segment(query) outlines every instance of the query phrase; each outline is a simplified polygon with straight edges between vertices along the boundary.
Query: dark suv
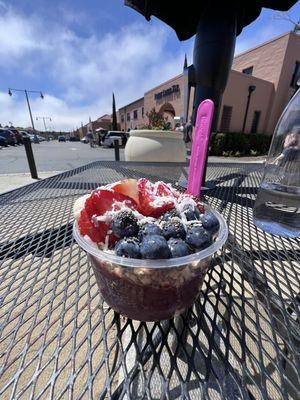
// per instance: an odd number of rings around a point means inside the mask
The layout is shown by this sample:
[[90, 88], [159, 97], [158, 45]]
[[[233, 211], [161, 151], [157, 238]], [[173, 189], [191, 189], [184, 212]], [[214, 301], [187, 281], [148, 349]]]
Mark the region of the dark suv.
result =
[[10, 130], [15, 136], [17, 143], [18, 144], [23, 144], [23, 137], [22, 135], [17, 129], [13, 128], [9, 128], [9, 132]]
[[4, 137], [6, 138], [9, 145], [13, 145], [17, 144], [17, 140], [14, 133], [7, 129], [1, 129], [0, 127], [0, 136]]

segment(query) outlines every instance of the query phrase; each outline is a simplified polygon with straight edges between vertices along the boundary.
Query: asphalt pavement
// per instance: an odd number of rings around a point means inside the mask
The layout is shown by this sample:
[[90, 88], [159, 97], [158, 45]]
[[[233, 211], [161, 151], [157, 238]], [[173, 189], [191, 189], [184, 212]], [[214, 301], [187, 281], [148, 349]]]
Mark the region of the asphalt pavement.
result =
[[[38, 172], [66, 171], [94, 161], [104, 160], [114, 160], [114, 149], [105, 148], [99, 147], [91, 148], [88, 144], [84, 144], [80, 142], [63, 142], [51, 141], [49, 142], [43, 142], [39, 144], [32, 144], [33, 151], [37, 169]], [[6, 174], [28, 173], [29, 169], [24, 146], [11, 146], [0, 149], [0, 175]], [[120, 149], [120, 159], [124, 161], [124, 149]]]
[[[39, 178], [43, 179], [59, 173], [68, 170], [96, 161], [114, 160], [114, 149], [98, 147], [92, 148], [89, 145], [78, 142], [63, 142], [51, 141], [49, 142], [43, 142], [39, 144], [32, 144], [33, 151]], [[31, 177], [25, 151], [24, 146], [10, 146], [6, 148], [0, 148], [0, 193], [12, 190], [21, 186], [35, 182]], [[209, 162], [263, 162], [266, 156], [258, 157], [227, 158], [223, 157], [209, 157]], [[124, 161], [124, 149], [120, 149], [120, 160]]]

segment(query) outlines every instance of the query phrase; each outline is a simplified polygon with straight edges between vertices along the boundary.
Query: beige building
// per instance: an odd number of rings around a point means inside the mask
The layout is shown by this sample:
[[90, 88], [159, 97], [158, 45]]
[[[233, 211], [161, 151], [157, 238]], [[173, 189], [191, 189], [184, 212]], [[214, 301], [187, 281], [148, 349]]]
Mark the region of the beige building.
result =
[[[227, 132], [241, 132], [245, 123], [244, 131], [248, 133], [253, 132], [272, 134], [275, 126], [285, 106], [297, 88], [297, 81], [300, 76], [300, 37], [292, 32], [288, 32], [245, 52], [240, 54], [234, 58], [233, 65], [223, 97], [218, 122], [218, 131]], [[121, 129], [125, 131], [129, 129], [141, 128], [148, 123], [147, 113], [153, 108], [167, 118], [173, 129], [178, 121], [178, 117], [183, 117], [184, 102], [183, 98], [184, 88], [184, 80], [181, 74], [146, 92], [143, 97], [119, 109], [120, 123]], [[249, 105], [247, 114], [245, 119], [248, 96], [249, 94]], [[190, 104], [190, 116], [192, 111], [192, 104]]]
[[123, 107], [118, 110], [119, 117], [121, 130], [125, 131], [125, 132], [131, 129], [139, 128], [146, 124], [147, 122], [144, 105], [144, 97], [143, 97]]

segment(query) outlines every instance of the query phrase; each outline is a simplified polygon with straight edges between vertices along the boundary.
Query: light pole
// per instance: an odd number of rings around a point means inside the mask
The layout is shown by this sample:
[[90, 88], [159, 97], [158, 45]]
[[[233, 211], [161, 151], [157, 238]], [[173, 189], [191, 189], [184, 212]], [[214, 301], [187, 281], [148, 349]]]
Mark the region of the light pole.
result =
[[244, 117], [242, 129], [242, 132], [245, 133], [245, 130], [247, 118], [248, 112], [250, 101], [250, 100], [252, 93], [256, 88], [256, 86], [255, 85], [251, 85], [248, 87], [248, 91], [247, 102]]
[[[23, 140], [29, 166], [32, 178], [34, 179], [38, 179], [38, 176], [36, 167], [33, 153], [30, 138], [28, 137], [24, 137]], [[43, 99], [44, 97], [41, 91], [36, 91], [32, 90], [22, 89], [9, 88], [8, 93], [11, 97], [13, 91], [21, 92], [25, 93], [25, 95], [28, 107], [30, 117], [34, 135], [34, 139], [38, 141], [35, 130], [32, 114], [30, 105], [29, 100], [28, 93], [39, 93], [41, 98]]]
[[8, 90], [8, 94], [11, 96], [12, 96], [12, 92], [15, 91], [24, 92], [25, 94], [26, 99], [30, 116], [31, 121], [33, 130], [35, 133], [35, 129], [32, 114], [29, 100], [28, 93], [39, 93], [41, 98], [44, 99], [44, 97], [41, 91], [36, 91], [32, 90], [22, 89], [9, 88]]
[[42, 119], [44, 124], [45, 132], [47, 131], [45, 120], [48, 119], [46, 120], [52, 121], [51, 117], [36, 117], [36, 120]]

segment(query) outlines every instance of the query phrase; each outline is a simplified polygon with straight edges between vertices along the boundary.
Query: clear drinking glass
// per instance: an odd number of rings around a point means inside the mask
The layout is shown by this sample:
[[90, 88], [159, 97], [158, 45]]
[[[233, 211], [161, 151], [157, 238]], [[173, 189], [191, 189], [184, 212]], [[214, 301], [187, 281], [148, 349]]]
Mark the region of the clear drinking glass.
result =
[[254, 220], [256, 226], [272, 234], [287, 237], [300, 237], [300, 88], [289, 102], [278, 122], [274, 133], [266, 163], [263, 178], [258, 193], [253, 212]]

